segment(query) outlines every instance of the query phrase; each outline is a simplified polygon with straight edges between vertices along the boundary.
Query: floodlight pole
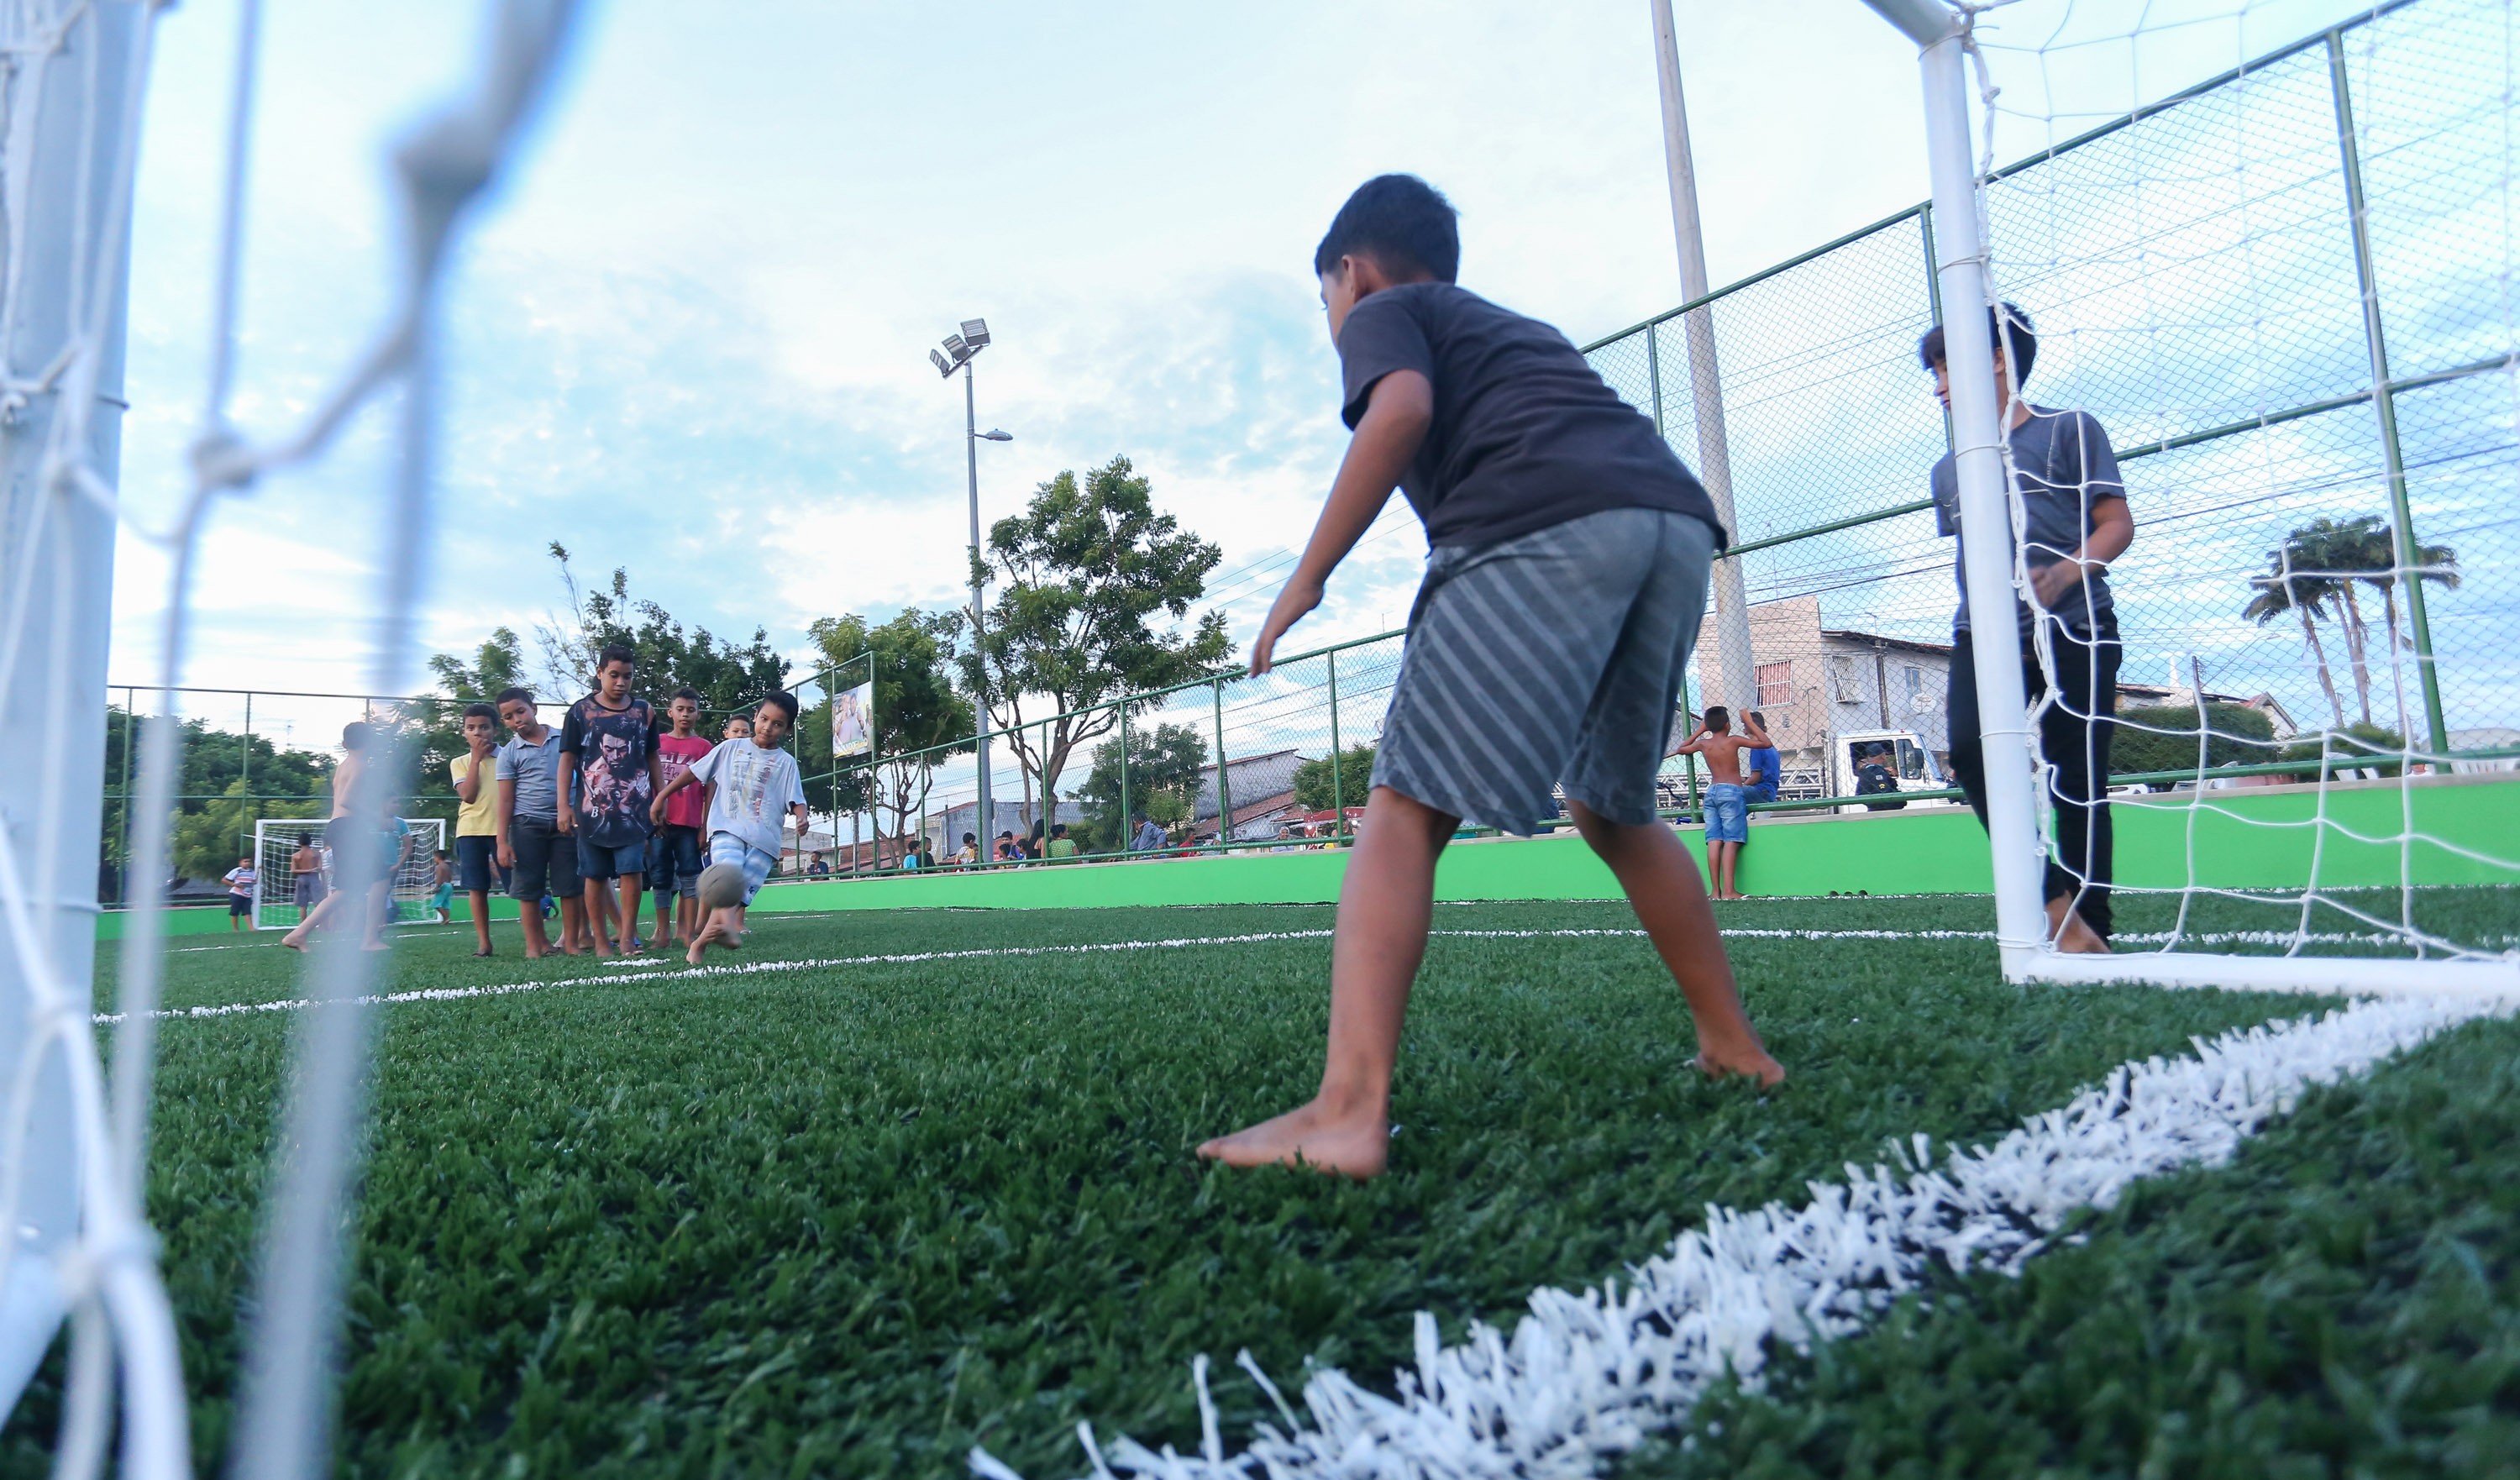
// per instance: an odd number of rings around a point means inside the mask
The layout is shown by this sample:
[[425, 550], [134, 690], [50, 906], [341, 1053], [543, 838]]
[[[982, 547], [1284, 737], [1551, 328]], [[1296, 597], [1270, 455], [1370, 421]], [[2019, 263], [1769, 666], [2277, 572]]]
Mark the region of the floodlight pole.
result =
[[1963, 561], [1980, 715], [1999, 948], [2007, 980], [2029, 979], [2045, 941], [2045, 857], [2036, 827], [2035, 760], [2017, 625], [2009, 616], [2017, 607], [2011, 539], [1982, 536], [2009, 530], [1988, 305], [1990, 301], [1964, 68], [1965, 17], [1939, 0], [1866, 0], [1869, 6], [1918, 45], [1931, 173], [1937, 280], [1942, 303]]
[[[1651, 0], [1670, 196], [1685, 304], [1705, 298], [1709, 286], [1671, 0]], [[1710, 307], [1700, 305], [1683, 314], [1698, 450], [1698, 472], [1730, 543], [1740, 539], [1730, 475], [1729, 449]], [[1719, 558], [1712, 566], [1720, 694], [1742, 713], [1757, 705], [1757, 689], [1743, 574], [1738, 558]]]
[[977, 765], [976, 833], [984, 859], [990, 843], [992, 816], [989, 748], [989, 713], [985, 699], [986, 664], [984, 642], [980, 517], [977, 499], [976, 447], [979, 436], [976, 427], [972, 360], [977, 351], [963, 361], [967, 397], [967, 460], [968, 478], [970, 586], [975, 664], [979, 682], [975, 687], [975, 753]]

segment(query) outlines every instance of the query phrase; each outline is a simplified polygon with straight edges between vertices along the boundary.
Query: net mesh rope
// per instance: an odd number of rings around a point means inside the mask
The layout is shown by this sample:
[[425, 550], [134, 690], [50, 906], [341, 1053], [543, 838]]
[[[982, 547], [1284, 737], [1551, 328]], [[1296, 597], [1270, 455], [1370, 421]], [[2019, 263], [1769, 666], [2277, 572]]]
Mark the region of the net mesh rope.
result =
[[[2194, 761], [2187, 785], [2107, 804], [2176, 808], [2183, 848], [2179, 884], [2112, 887], [2177, 901], [2157, 950], [2195, 950], [2201, 902], [2233, 901], [2269, 929], [2258, 938], [2294, 956], [2342, 936], [2357, 951], [2515, 961], [2506, 921], [2458, 908], [2457, 890], [2418, 884], [2449, 873], [2488, 889], [2520, 883], [2520, 851], [2452, 829], [2461, 770], [2508, 770], [2514, 695], [2506, 660], [2476, 649], [2468, 622], [2510, 627], [2502, 573], [2520, 540], [2511, 495], [2520, 437], [2520, 337], [2511, 307], [2514, 12], [2496, 0], [2429, 0], [2348, 13], [2308, 42], [2268, 55], [2253, 21], [2299, 5], [2248, 5], [2183, 15], [2067, 3], [2004, 27], [2008, 3], [1968, 8], [1983, 129], [1981, 206], [1990, 309], [2007, 323], [2026, 312], [2039, 335], [2032, 393], [2013, 355], [2001, 372], [2028, 414], [2002, 445], [2017, 594], [2056, 615], [2023, 624], [2036, 673], [2029, 737], [2044, 801], [2034, 812], [2051, 867], [2048, 894], [2104, 914], [2110, 886], [2091, 870], [2113, 744], [2187, 749]], [[2234, 804], [2239, 767], [2299, 762], [2310, 800], [2292, 816]], [[2133, 504], [2136, 542], [2114, 570], [2097, 575], [2074, 543], [2120, 491]], [[2228, 74], [2161, 105], [2147, 98], [2146, 74], [2216, 50]], [[2128, 651], [2165, 661], [2162, 702], [2124, 713]], [[2301, 884], [2253, 887], [2235, 854], [2287, 854], [2306, 875]], [[2097, 451], [2103, 434], [2146, 457], [2118, 470]], [[2167, 528], [2174, 561], [2146, 561], [2145, 527]], [[2316, 717], [2276, 733], [2285, 695]], [[2089, 106], [2114, 73], [2121, 97]], [[1999, 150], [2027, 160], [1999, 170]]]
[[[74, 499], [108, 510], [127, 532], [166, 551], [171, 571], [159, 610], [161, 702], [146, 727], [131, 839], [132, 897], [120, 959], [113, 1078], [109, 1089], [87, 1014], [87, 992], [44, 958], [49, 928], [14, 843], [0, 847], [0, 920], [32, 1001], [30, 1043], [68, 1062], [80, 1228], [58, 1264], [73, 1329], [55, 1473], [99, 1474], [119, 1413], [125, 1472], [164, 1480], [193, 1473], [179, 1349], [140, 1206], [164, 941], [162, 911], [184, 735], [174, 707], [189, 637], [190, 584], [203, 527], [222, 498], [248, 494], [262, 475], [321, 455], [355, 412], [398, 392], [396, 469], [379, 503], [385, 533], [371, 658], [378, 693], [411, 693], [417, 662], [412, 633], [428, 544], [433, 406], [432, 336], [442, 264], [465, 211], [499, 175], [570, 30], [572, 0], [491, 0], [481, 59], [465, 91], [404, 138], [389, 160], [401, 213], [395, 308], [364, 355], [340, 376], [302, 424], [262, 439], [229, 423], [259, 3], [242, 3], [209, 340], [209, 386], [192, 458], [193, 481], [168, 528], [144, 527], [123, 511], [112, 470], [87, 451], [85, 417], [108, 363], [118, 363], [117, 309], [151, 46], [164, 6], [157, 0], [30, 0], [9, 6], [8, 220], [5, 395], [13, 408], [50, 390], [60, 392], [31, 529], [12, 528], [7, 549], [19, 562], [45, 558], [41, 520]], [[378, 966], [353, 931], [335, 931], [308, 963], [306, 997], [321, 1008], [301, 1022], [282, 1134], [230, 1473], [295, 1477], [327, 1467], [329, 1388], [344, 1204], [351, 1179], [369, 1043], [367, 997]], [[97, 230], [83, 216], [69, 232], [72, 331], [56, 358], [33, 366], [21, 361], [17, 326], [29, 229], [28, 181], [74, 169], [106, 202]], [[29, 615], [22, 570], [0, 638], [0, 683], [45, 635], [109, 620], [108, 592], [63, 592], [57, 610]], [[114, 119], [90, 107], [66, 149], [58, 132], [38, 133], [43, 89], [74, 67], [93, 106], [103, 58], [127, 67]], [[379, 847], [349, 846], [336, 862], [338, 885], [357, 891], [393, 869], [395, 890], [428, 892], [419, 874]], [[27, 1155], [32, 1054], [19, 1068], [5, 1142], [6, 1198], [14, 1215]], [[60, 809], [99, 805], [56, 786], [19, 836], [53, 836]], [[94, 720], [58, 701], [43, 705], [59, 750]], [[409, 789], [407, 755], [381, 762], [385, 805]]]

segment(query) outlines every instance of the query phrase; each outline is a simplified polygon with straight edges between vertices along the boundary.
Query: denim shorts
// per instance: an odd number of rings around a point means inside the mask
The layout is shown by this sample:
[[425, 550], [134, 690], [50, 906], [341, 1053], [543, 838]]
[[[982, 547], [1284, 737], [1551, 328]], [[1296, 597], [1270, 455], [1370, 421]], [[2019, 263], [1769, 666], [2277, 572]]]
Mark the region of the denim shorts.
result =
[[729, 865], [741, 867], [745, 882], [744, 904], [748, 905], [765, 882], [777, 861], [776, 856], [752, 847], [733, 833], [718, 832], [711, 834], [708, 857], [710, 866]]
[[1726, 841], [1743, 844], [1747, 839], [1747, 788], [1737, 784], [1712, 783], [1703, 793], [1706, 840], [1710, 842]]
[[648, 866], [648, 838], [642, 837], [616, 846], [592, 842], [580, 837], [577, 841], [577, 871], [581, 879], [589, 881], [607, 881], [621, 877], [644, 879]]
[[1562, 781], [1566, 797], [1613, 823], [1647, 825], [1659, 816], [1655, 777], [1667, 752], [1686, 666], [1704, 608], [1716, 531], [1695, 516], [1650, 508], [1610, 509], [1485, 547], [1438, 547], [1413, 609], [1401, 669], [1373, 766], [1372, 785], [1391, 788], [1443, 813], [1528, 835], [1558, 816], [1552, 786]]
[[565, 900], [578, 896], [582, 887], [577, 868], [576, 840], [572, 834], [559, 832], [554, 818], [516, 817], [511, 823], [510, 840], [515, 862], [511, 882], [511, 895], [517, 899], [530, 901], [550, 894]]
[[460, 835], [455, 839], [456, 884], [466, 892], [489, 893], [496, 882], [496, 837], [489, 835]]
[[651, 838], [648, 850], [648, 880], [651, 891], [660, 897], [677, 892], [684, 898], [696, 898], [698, 877], [704, 866], [698, 830], [695, 827], [666, 824]]

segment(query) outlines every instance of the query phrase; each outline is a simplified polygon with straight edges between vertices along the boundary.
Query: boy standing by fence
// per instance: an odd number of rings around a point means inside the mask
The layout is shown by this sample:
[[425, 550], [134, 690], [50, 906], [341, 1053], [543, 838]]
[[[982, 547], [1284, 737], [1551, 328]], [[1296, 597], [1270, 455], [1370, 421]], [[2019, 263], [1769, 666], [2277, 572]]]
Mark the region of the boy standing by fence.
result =
[[1747, 840], [1747, 806], [1750, 790], [1742, 770], [1743, 752], [1768, 749], [1769, 738], [1753, 716], [1748, 722], [1747, 736], [1731, 735], [1731, 715], [1727, 706], [1709, 706], [1697, 731], [1673, 753], [1703, 755], [1712, 779], [1704, 796], [1708, 881], [1717, 899], [1740, 899], [1736, 881], [1739, 849]]
[[238, 865], [223, 876], [228, 887], [229, 920], [232, 933], [243, 930], [251, 915], [258, 875], [252, 857], [240, 857]]
[[[600, 651], [596, 691], [571, 705], [563, 722], [559, 762], [562, 830], [574, 833], [585, 907], [599, 958], [613, 955], [612, 929], [617, 920], [620, 950], [629, 954], [641, 948], [636, 934], [652, 822], [650, 804], [657, 789], [654, 717], [651, 704], [628, 694], [635, 671], [635, 655], [625, 647], [610, 644]], [[614, 909], [617, 879], [618, 914]]]
[[450, 775], [458, 800], [455, 846], [455, 882], [467, 893], [476, 940], [475, 958], [486, 958], [494, 954], [489, 933], [489, 907], [498, 862], [498, 796], [496, 745], [497, 710], [487, 703], [472, 703], [463, 712], [463, 733], [468, 752], [449, 760]]
[[1436, 859], [1463, 817], [1528, 835], [1557, 815], [1552, 787], [1561, 780], [1577, 828], [1613, 872], [1688, 1001], [1697, 1028], [1699, 1069], [1774, 1083], [1784, 1076], [1745, 1017], [1696, 868], [1658, 813], [1655, 780], [1720, 537], [1711, 503], [1644, 417], [1616, 396], [1560, 334], [1456, 287], [1459, 243], [1454, 208], [1421, 179], [1390, 174], [1366, 182], [1340, 209], [1313, 261], [1344, 378], [1342, 418], [1355, 433], [1307, 548], [1253, 644], [1251, 673], [1267, 673], [1277, 640], [1321, 601], [1327, 580], [1400, 485], [1425, 525], [1431, 550], [1373, 769], [1365, 824], [1342, 885], [1333, 953], [1328, 1052], [1320, 1090], [1308, 1104], [1198, 1148], [1235, 1166], [1286, 1162], [1367, 1178], [1386, 1167], [1390, 1088], [1405, 1009], [1429, 928]]

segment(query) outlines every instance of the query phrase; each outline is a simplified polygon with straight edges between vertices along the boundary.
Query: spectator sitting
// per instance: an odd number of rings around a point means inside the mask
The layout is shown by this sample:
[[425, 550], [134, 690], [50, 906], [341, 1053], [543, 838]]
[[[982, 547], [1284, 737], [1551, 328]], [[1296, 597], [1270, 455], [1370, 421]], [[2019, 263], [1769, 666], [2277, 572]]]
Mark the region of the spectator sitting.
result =
[[[1894, 794], [1900, 789], [1897, 774], [1891, 763], [1889, 747], [1876, 743], [1868, 747], [1858, 758], [1856, 769], [1856, 794], [1860, 796]], [[1867, 810], [1903, 810], [1907, 803], [1902, 800], [1866, 802]]]
[[1076, 857], [1079, 851], [1077, 843], [1068, 835], [1068, 829], [1064, 823], [1051, 826], [1044, 849], [1044, 857], [1051, 859], [1064, 859]]
[[1152, 821], [1144, 811], [1136, 814], [1136, 830], [1129, 845], [1129, 852], [1149, 852], [1158, 851], [1165, 847], [1169, 840], [1164, 829]]
[[826, 855], [821, 852], [816, 852], [807, 871], [809, 875], [818, 876], [828, 875], [832, 872]]
[[958, 866], [968, 867], [978, 864], [980, 856], [976, 836], [973, 832], [963, 833], [962, 846], [954, 858]]
[[1002, 863], [1022, 861], [1023, 855], [1012, 830], [1001, 830], [995, 842], [992, 854], [992, 861]]

